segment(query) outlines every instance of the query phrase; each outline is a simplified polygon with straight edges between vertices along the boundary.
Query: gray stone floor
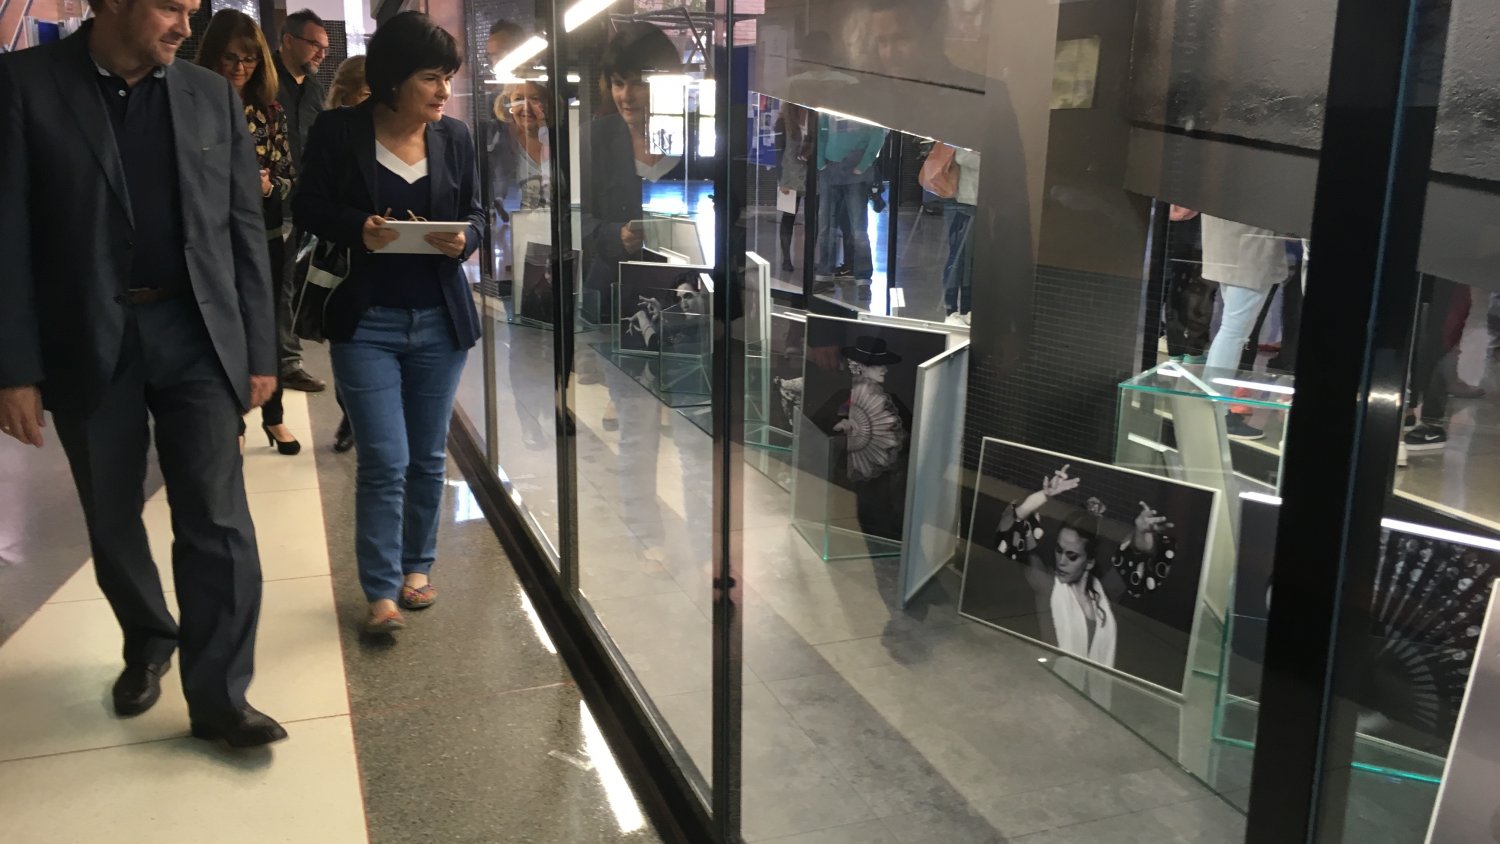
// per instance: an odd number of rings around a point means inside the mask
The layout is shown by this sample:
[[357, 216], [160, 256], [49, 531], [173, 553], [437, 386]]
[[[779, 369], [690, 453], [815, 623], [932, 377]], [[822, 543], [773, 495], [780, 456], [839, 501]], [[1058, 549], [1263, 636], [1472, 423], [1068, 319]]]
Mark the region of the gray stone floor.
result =
[[408, 628], [397, 639], [365, 637], [357, 630], [367, 608], [359, 588], [353, 549], [354, 454], [336, 455], [329, 448], [339, 413], [331, 398], [311, 403], [318, 466], [370, 842], [423, 842], [647, 843], [660, 841], [630, 792], [566, 668], [532, 616], [511, 565], [454, 466], [450, 465], [433, 580], [442, 589], [440, 601], [428, 610], [408, 613]]

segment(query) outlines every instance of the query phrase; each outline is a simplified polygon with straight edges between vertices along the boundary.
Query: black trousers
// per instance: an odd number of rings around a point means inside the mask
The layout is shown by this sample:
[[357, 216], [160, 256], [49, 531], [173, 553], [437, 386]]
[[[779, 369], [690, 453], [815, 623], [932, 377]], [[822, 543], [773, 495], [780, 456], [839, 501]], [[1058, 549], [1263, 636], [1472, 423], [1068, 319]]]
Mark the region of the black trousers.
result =
[[[293, 298], [290, 285], [286, 281], [285, 256], [289, 250], [286, 241], [279, 237], [268, 238], [268, 256], [273, 275], [274, 304], [278, 326], [278, 337], [290, 334], [295, 341], [295, 333], [292, 329], [292, 304]], [[262, 423], [267, 426], [276, 426], [284, 423], [283, 391], [279, 381], [280, 373], [278, 373], [278, 387], [261, 409]], [[295, 348], [300, 362], [300, 344]]]
[[[86, 519], [98, 581], [124, 633], [123, 659], [127, 665], [159, 664], [178, 649], [185, 695], [194, 718], [211, 717], [242, 707], [253, 672], [253, 650], [261, 596], [261, 570], [237, 444], [240, 408], [191, 298], [132, 307], [116, 376], [88, 414], [54, 413], [58, 434], [69, 460]], [[150, 422], [168, 495], [174, 537], [172, 560], [180, 624], [169, 613], [142, 519]]]
[[299, 290], [307, 275], [310, 260], [297, 261], [298, 248], [304, 233], [295, 226], [281, 253], [273, 253], [271, 266], [275, 277], [273, 281], [276, 293], [276, 315], [279, 351], [280, 375], [287, 375], [301, 366], [302, 356], [301, 342], [293, 329], [292, 308], [295, 298], [295, 291]]

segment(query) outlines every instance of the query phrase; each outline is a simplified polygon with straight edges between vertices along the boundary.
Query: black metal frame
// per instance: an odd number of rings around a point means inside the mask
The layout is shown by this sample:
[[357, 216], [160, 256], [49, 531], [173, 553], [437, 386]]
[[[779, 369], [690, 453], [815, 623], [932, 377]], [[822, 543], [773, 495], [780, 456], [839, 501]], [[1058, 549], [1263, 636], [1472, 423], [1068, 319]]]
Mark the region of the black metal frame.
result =
[[1418, 277], [1417, 264], [1436, 111], [1438, 68], [1430, 92], [1414, 74], [1421, 0], [1345, 0], [1338, 5], [1312, 232], [1314, 245], [1302, 325], [1318, 327], [1300, 338], [1302, 358], [1319, 364], [1300, 368], [1288, 433], [1275, 567], [1276, 599], [1270, 612], [1246, 840], [1255, 844], [1341, 842], [1350, 781], [1356, 710], [1343, 692], [1356, 680], [1352, 663], [1370, 629], [1368, 616], [1380, 525], [1392, 481]]
[[713, 465], [713, 691], [713, 814], [722, 841], [735, 842], [741, 838], [741, 735], [744, 595], [741, 491], [746, 463], [744, 457], [744, 313], [746, 225], [744, 211], [748, 197], [748, 79], [739, 78], [733, 51], [734, 0], [725, 0], [725, 14], [716, 16], [712, 71], [716, 81], [717, 115], [729, 124], [728, 131], [718, 133], [717, 158], [726, 165], [715, 170], [715, 290], [722, 293], [713, 297], [713, 393], [712, 397]]

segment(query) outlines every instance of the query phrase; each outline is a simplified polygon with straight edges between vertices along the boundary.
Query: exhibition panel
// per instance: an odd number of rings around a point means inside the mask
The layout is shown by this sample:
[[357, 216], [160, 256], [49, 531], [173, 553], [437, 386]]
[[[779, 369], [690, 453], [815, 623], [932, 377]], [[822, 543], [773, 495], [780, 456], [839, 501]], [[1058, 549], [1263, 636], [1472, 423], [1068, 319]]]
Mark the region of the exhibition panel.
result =
[[[1487, 610], [1500, 557], [1500, 505], [1485, 463], [1499, 455], [1487, 399], [1495, 260], [1481, 225], [1494, 194], [1492, 139], [1476, 128], [1496, 109], [1475, 38], [1451, 30], [1447, 11], [1271, 6], [1255, 14], [1222, 0], [951, 0], [747, 0], [679, 6], [656, 0], [467, 0], [473, 115], [493, 225], [476, 285], [485, 316], [484, 376], [459, 401], [488, 450], [495, 484], [620, 683], [684, 793], [727, 841], [1466, 841], [1478, 812], [1463, 782], [1487, 762], [1451, 748], [1485, 732]], [[1486, 31], [1492, 17], [1457, 0], [1450, 16]]]

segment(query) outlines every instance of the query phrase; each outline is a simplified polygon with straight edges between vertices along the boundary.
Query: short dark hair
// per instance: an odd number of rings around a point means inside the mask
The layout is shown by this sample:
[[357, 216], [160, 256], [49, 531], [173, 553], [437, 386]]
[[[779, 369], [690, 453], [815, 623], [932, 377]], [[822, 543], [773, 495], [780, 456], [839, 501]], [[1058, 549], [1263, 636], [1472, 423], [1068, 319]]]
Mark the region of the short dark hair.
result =
[[419, 71], [436, 68], [448, 73], [456, 72], [463, 62], [457, 42], [448, 32], [436, 25], [428, 15], [415, 11], [407, 11], [396, 15], [378, 28], [368, 43], [366, 54], [366, 80], [371, 92], [371, 100], [394, 109], [396, 91], [406, 80]]
[[599, 82], [604, 110], [608, 112], [614, 110], [610, 89], [611, 77], [616, 76], [626, 80], [643, 78], [647, 71], [681, 72], [682, 61], [680, 52], [663, 30], [649, 22], [635, 21], [620, 27], [610, 39], [601, 57]]
[[290, 34], [298, 37], [302, 36], [308, 25], [313, 25], [326, 30], [327, 26], [322, 18], [310, 9], [305, 9], [286, 15], [281, 31], [282, 35]]

